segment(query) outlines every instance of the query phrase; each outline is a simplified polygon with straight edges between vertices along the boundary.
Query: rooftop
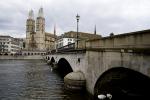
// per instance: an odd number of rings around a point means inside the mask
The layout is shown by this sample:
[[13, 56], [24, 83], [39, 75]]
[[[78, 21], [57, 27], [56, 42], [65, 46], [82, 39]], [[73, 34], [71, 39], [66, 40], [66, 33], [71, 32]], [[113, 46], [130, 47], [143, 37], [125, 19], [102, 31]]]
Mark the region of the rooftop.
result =
[[57, 38], [57, 36], [55, 36], [55, 35], [51, 33], [45, 32], [46, 36], [50, 36], [54, 38]]
[[5, 35], [0, 35], [0, 39], [1, 37], [4, 38], [13, 38], [11, 36]]

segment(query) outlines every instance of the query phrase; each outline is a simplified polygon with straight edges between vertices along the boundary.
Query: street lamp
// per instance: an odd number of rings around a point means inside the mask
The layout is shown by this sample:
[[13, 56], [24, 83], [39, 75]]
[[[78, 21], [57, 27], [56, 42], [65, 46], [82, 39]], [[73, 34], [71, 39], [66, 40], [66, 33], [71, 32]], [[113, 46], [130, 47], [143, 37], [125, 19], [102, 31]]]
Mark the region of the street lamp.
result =
[[77, 23], [77, 50], [78, 48], [78, 24], [80, 16], [78, 14], [76, 15]]

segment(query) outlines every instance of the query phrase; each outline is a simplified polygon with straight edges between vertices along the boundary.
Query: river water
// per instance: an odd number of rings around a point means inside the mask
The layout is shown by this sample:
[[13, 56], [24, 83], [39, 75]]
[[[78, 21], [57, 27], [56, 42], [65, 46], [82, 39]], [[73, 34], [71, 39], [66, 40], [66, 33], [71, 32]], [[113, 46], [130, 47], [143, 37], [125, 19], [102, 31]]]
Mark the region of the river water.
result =
[[63, 87], [63, 78], [62, 78], [55, 72], [50, 70], [49, 66], [43, 61], [41, 60], [0, 60], [0, 100], [90, 100], [86, 97], [87, 95], [88, 94], [66, 92]]

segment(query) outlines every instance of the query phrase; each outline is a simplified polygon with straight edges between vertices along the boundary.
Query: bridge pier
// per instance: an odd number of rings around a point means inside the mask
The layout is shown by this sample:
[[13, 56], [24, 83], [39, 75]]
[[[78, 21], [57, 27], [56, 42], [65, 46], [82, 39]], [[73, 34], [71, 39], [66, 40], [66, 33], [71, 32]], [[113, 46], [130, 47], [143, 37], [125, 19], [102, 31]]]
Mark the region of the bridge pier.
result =
[[[84, 73], [81, 71], [74, 71], [74, 73], [70, 65], [67, 61], [68, 60], [63, 59], [59, 59], [58, 64], [57, 61], [55, 61], [54, 57], [47, 57], [46, 56], [45, 61], [46, 59], [48, 66], [49, 64], [52, 69], [57, 69], [55, 70], [61, 71], [59, 72], [63, 74], [62, 75], [64, 78], [64, 86], [66, 90], [77, 91], [85, 90], [86, 85], [86, 81]], [[80, 61], [79, 57], [78, 59], [77, 59], [79, 63]], [[62, 73], [62, 72], [66, 72], [67, 73]]]
[[64, 86], [66, 90], [77, 91], [81, 91], [85, 90], [86, 80], [84, 75], [83, 72], [79, 71], [75, 72], [72, 72], [68, 74], [64, 77]]

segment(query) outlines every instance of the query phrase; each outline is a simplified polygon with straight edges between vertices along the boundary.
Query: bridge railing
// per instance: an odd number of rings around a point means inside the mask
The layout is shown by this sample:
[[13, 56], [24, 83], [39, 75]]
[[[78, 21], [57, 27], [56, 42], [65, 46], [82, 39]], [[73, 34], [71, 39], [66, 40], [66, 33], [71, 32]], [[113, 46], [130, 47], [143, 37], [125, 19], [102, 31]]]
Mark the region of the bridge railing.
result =
[[71, 44], [66, 45], [62, 47], [60, 47], [50, 51], [50, 52], [47, 53], [50, 54], [62, 52], [67, 52], [75, 50], [75, 43], [71, 43]]
[[70, 43], [72, 44], [69, 44], [59, 48], [57, 48], [57, 50], [61, 50], [70, 49], [75, 49], [75, 43]]
[[62, 53], [85, 53], [86, 49], [84, 48], [78, 48], [77, 50], [76, 45], [75, 43], [71, 43], [71, 44], [66, 45], [62, 47], [52, 50], [46, 53], [49, 54]]

